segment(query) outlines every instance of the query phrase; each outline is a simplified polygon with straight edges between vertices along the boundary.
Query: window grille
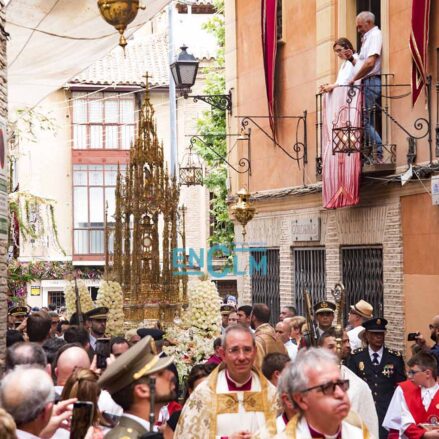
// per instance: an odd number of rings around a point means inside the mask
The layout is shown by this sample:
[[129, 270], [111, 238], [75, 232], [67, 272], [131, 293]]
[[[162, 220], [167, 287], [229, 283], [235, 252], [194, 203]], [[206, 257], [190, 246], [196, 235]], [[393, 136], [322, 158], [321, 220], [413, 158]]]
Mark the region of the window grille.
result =
[[64, 292], [62, 291], [49, 291], [48, 294], [48, 303], [51, 304], [55, 304], [57, 308], [59, 308], [65, 306], [65, 299]]
[[297, 315], [305, 315], [304, 298], [304, 293], [306, 289], [311, 295], [312, 305], [326, 298], [326, 283], [325, 260], [325, 248], [312, 247], [314, 248], [293, 248], [294, 272], [294, 280]]
[[367, 247], [342, 247], [341, 249], [343, 280], [346, 294], [345, 307], [345, 313], [346, 319], [349, 311], [350, 306], [362, 299], [366, 301], [372, 305], [374, 309], [374, 316], [383, 316], [384, 309], [383, 304], [383, 251], [381, 246], [369, 246]]
[[270, 307], [271, 313], [270, 323], [274, 324], [278, 321], [280, 310], [280, 285], [279, 268], [280, 262], [278, 249], [267, 249], [264, 252], [260, 250], [256, 251], [250, 250], [250, 258], [253, 258], [254, 263], [254, 267], [264, 267], [263, 258], [266, 258], [266, 269], [261, 268], [259, 271], [255, 268], [251, 270], [251, 281], [252, 303], [264, 303]]

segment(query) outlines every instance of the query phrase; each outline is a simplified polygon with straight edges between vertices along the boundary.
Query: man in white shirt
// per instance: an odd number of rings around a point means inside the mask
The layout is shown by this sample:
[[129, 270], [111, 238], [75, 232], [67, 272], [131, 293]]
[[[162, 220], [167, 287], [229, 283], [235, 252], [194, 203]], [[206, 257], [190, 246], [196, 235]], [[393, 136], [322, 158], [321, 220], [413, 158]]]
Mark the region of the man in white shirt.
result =
[[275, 328], [276, 336], [284, 345], [291, 360], [294, 361], [296, 357], [298, 350], [297, 345], [292, 342], [290, 338], [291, 331], [291, 327], [289, 323], [284, 321], [281, 321], [277, 323]]
[[347, 332], [349, 339], [352, 352], [353, 351], [362, 347], [362, 343], [359, 337], [360, 332], [364, 331], [364, 327], [362, 326], [363, 322], [373, 318], [373, 307], [367, 301], [361, 300], [355, 304], [351, 306], [348, 317], [348, 322], [352, 329]]
[[411, 358], [407, 363], [409, 368], [408, 373], [408, 381], [400, 383], [396, 389], [383, 422], [383, 426], [389, 431], [389, 438], [439, 438], [439, 430], [427, 432], [420, 424], [435, 424], [439, 416], [439, 385], [437, 382], [437, 363], [434, 356], [425, 352], [421, 352]]
[[362, 36], [361, 42], [362, 42], [358, 61], [355, 62], [356, 72], [350, 83], [352, 86], [357, 80], [361, 80], [364, 88], [364, 95], [366, 111], [364, 117], [364, 127], [367, 138], [366, 139], [369, 144], [376, 148], [377, 160], [378, 164], [382, 162], [382, 140], [375, 128], [374, 113], [374, 108], [381, 94], [381, 65], [382, 37], [381, 30], [375, 24], [375, 17], [373, 13], [368, 11], [363, 11], [356, 17], [356, 24], [357, 30]]

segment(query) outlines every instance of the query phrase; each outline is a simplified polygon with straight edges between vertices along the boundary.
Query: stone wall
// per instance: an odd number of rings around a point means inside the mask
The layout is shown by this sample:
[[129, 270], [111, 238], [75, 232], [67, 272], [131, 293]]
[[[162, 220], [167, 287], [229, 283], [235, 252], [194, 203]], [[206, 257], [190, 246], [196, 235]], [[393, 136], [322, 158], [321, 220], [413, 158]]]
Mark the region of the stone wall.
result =
[[[330, 291], [342, 278], [340, 251], [341, 246], [354, 245], [383, 245], [384, 316], [389, 322], [387, 340], [387, 345], [400, 350], [404, 350], [403, 257], [400, 207], [399, 198], [393, 198], [385, 201], [365, 203], [360, 207], [328, 211], [316, 206], [286, 210], [273, 207], [273, 211], [261, 212], [247, 227], [247, 240], [250, 246], [256, 242], [265, 247], [278, 248], [280, 253], [280, 297], [281, 305], [295, 304], [294, 279], [294, 261], [292, 255], [292, 247], [325, 247], [326, 263], [326, 284], [327, 298], [332, 299]], [[292, 222], [297, 218], [320, 217], [320, 241], [296, 242], [292, 234]], [[240, 302], [251, 303], [251, 279], [247, 274], [239, 280]], [[298, 197], [289, 204], [299, 207]], [[302, 197], [302, 205], [306, 206], [307, 197]], [[236, 227], [236, 233], [241, 233], [240, 227]]]
[[[4, 32], [5, 20], [5, 9], [4, 2], [0, 0], [0, 119], [2, 123], [7, 124], [7, 71], [6, 44], [7, 40]], [[7, 262], [7, 241], [4, 240], [0, 240], [0, 334], [5, 334], [7, 322]], [[5, 353], [6, 345], [4, 335], [0, 339], [0, 360], [3, 360]]]

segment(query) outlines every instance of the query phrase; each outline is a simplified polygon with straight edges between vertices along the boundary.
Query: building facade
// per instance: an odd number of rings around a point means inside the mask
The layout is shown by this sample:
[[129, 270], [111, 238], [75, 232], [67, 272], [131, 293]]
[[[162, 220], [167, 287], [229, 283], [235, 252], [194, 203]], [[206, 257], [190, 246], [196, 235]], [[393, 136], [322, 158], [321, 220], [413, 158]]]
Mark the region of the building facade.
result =
[[[432, 77], [431, 110], [429, 114], [424, 91], [412, 108], [410, 90], [412, 60], [408, 45], [411, 26], [412, 2], [338, 0], [328, 1], [279, 1], [275, 92], [276, 118], [276, 143], [266, 135], [271, 133], [269, 122], [260, 29], [260, 1], [226, 1], [226, 70], [228, 87], [233, 90], [233, 114], [238, 117], [229, 120], [229, 130], [237, 133], [246, 117], [251, 129], [251, 176], [230, 173], [231, 195], [247, 184], [257, 213], [247, 227], [247, 245], [267, 248], [267, 269], [264, 275], [247, 273], [238, 282], [241, 302], [267, 301], [276, 313], [282, 305], [295, 305], [300, 313], [304, 312], [304, 290], [310, 290], [313, 301], [332, 298], [331, 291], [336, 283], [342, 282], [346, 289], [346, 310], [361, 298], [373, 303], [375, 316], [384, 316], [389, 322], [388, 344], [399, 349], [405, 349], [405, 334], [419, 330], [429, 337], [428, 324], [439, 304], [438, 288], [439, 266], [434, 255], [439, 243], [439, 208], [432, 203], [431, 186], [438, 168], [437, 152], [429, 135], [410, 143], [406, 137], [422, 137], [415, 124], [418, 118], [430, 119], [430, 135], [434, 137], [437, 97], [434, 87], [438, 80], [438, 58], [439, 34], [435, 24], [439, 17], [438, 4], [431, 2], [427, 73]], [[382, 70], [389, 87], [383, 87], [382, 105], [385, 110], [379, 115], [385, 152], [383, 165], [363, 160], [360, 182], [360, 200], [357, 206], [326, 210], [322, 204], [320, 114], [318, 91], [320, 85], [334, 82], [339, 68], [332, 44], [338, 37], [347, 37], [359, 49], [355, 25], [356, 14], [364, 10], [372, 10], [383, 35]], [[236, 149], [230, 152], [236, 162], [248, 155], [248, 151]], [[415, 170], [408, 182], [402, 186], [400, 176], [409, 169]]]

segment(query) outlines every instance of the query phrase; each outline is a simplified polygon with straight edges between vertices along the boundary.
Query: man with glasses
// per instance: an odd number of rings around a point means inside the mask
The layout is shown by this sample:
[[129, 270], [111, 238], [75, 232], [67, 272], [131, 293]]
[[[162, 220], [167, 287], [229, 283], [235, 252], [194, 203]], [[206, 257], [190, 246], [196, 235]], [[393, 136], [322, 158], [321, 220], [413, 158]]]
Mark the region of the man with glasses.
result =
[[349, 380], [342, 379], [336, 356], [332, 353], [324, 349], [311, 348], [299, 353], [296, 360], [286, 371], [288, 375], [286, 389], [299, 413], [289, 420], [284, 432], [279, 434], [274, 438], [281, 439], [322, 438], [353, 439], [368, 438], [369, 434], [367, 428], [358, 416], [350, 411], [350, 403], [347, 392], [349, 388]]
[[276, 388], [263, 376], [261, 372], [253, 367], [256, 356], [256, 346], [255, 337], [249, 328], [238, 325], [227, 327], [223, 337], [220, 351], [223, 361], [210, 375], [208, 379], [197, 386], [190, 396], [184, 407], [174, 434], [174, 439], [185, 439], [194, 438], [207, 439], [211, 438], [248, 439], [253, 438], [255, 433], [264, 428], [267, 432], [268, 437], [273, 437], [276, 432], [276, 417], [279, 409], [276, 396]]
[[384, 345], [387, 320], [383, 318], [374, 318], [363, 323], [365, 330], [365, 338], [368, 346], [354, 351], [350, 357], [347, 366], [368, 384], [372, 392], [378, 416], [380, 428], [379, 439], [387, 439], [387, 432], [382, 426], [382, 424], [395, 389], [398, 383], [406, 380], [404, 362], [400, 353], [387, 348]]
[[436, 424], [439, 417], [439, 385], [437, 382], [437, 363], [434, 356], [425, 352], [421, 352], [411, 358], [407, 363], [409, 368], [407, 373], [408, 380], [400, 384], [396, 389], [383, 423], [384, 427], [389, 430], [389, 439], [397, 439], [401, 437], [410, 439], [415, 438], [439, 438], [439, 430], [433, 431], [426, 431], [426, 428], [419, 426], [422, 424]]

